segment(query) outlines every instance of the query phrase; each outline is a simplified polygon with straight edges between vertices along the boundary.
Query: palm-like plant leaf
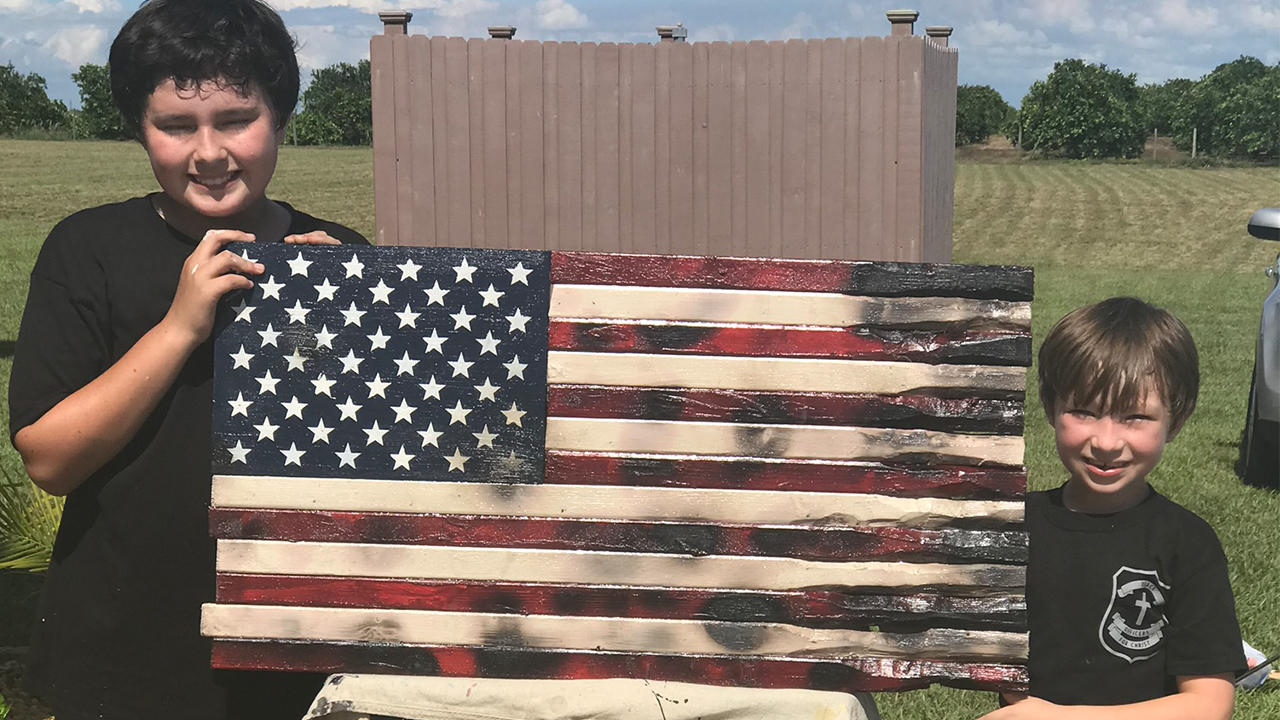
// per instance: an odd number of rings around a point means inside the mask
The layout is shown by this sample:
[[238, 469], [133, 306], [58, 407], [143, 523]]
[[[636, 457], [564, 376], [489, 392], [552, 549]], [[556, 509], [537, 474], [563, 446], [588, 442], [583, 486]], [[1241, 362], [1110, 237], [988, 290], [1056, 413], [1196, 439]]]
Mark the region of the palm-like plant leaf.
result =
[[63, 506], [62, 498], [51, 496], [38, 489], [23, 475], [16, 474], [8, 467], [0, 466], [0, 570], [7, 569], [41, 571], [48, 567], [55, 537]]

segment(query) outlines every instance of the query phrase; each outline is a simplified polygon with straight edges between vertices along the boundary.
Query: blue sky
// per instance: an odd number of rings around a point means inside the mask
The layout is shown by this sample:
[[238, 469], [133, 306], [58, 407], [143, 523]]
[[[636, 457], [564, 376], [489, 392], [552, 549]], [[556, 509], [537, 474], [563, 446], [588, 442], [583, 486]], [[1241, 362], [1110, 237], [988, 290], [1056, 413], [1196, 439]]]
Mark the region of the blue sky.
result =
[[[904, 6], [920, 11], [917, 34], [927, 25], [950, 25], [956, 29], [950, 43], [960, 50], [960, 83], [992, 86], [1015, 106], [1035, 80], [1044, 78], [1057, 60], [1074, 56], [1136, 74], [1139, 82], [1162, 82], [1173, 77], [1199, 78], [1217, 65], [1249, 54], [1271, 65], [1280, 62], [1280, 0], [900, 0], [394, 0], [272, 0], [299, 41], [305, 84], [308, 69], [367, 58], [369, 36], [381, 31], [378, 10], [404, 9], [414, 12], [410, 33], [485, 38], [487, 25], [515, 24], [518, 39], [577, 41], [653, 42], [656, 25], [684, 23], [691, 41], [809, 38], [889, 34], [884, 11]], [[80, 104], [70, 75], [82, 62], [104, 63], [111, 40], [137, 4], [137, 0], [0, 0], [0, 64], [13, 63], [20, 72], [37, 72], [47, 79], [50, 95], [75, 107]]]

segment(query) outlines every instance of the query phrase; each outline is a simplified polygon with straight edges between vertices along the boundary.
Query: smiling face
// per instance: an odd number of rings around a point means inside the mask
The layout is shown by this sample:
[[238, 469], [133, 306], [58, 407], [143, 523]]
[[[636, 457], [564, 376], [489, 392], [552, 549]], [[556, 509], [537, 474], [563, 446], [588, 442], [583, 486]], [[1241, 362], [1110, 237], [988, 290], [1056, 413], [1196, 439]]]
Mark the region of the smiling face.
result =
[[1175, 426], [1170, 411], [1160, 393], [1148, 386], [1136, 408], [1125, 411], [1114, 409], [1104, 412], [1099, 402], [1085, 404], [1062, 399], [1057, 402], [1050, 419], [1054, 427], [1058, 455], [1070, 474], [1064, 497], [1068, 507], [1075, 511], [1099, 514], [1113, 513], [1138, 505], [1147, 495], [1147, 476], [1157, 464], [1167, 443], [1173, 440], [1180, 428]]
[[244, 94], [228, 83], [207, 82], [183, 89], [171, 79], [165, 80], [150, 94], [142, 120], [142, 139], [156, 178], [164, 191], [164, 214], [179, 227], [229, 227], [238, 229], [261, 213], [266, 202], [265, 191], [276, 167], [278, 146], [283, 138], [283, 129], [277, 129], [273, 113], [259, 91], [250, 85]]

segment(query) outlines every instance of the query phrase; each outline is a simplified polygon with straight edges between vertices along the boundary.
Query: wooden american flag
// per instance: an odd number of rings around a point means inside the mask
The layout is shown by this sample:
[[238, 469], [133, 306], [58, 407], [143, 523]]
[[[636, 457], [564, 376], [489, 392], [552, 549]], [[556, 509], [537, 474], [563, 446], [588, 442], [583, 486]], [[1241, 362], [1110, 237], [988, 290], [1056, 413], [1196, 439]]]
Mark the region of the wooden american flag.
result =
[[276, 246], [241, 247], [267, 270], [224, 321], [216, 342], [212, 531], [218, 539], [217, 600], [203, 609], [216, 667], [538, 678], [632, 677], [742, 686], [899, 691], [934, 684], [1001, 690], [1025, 687], [1023, 394], [1030, 349], [1031, 270], [1023, 268], [429, 248]]

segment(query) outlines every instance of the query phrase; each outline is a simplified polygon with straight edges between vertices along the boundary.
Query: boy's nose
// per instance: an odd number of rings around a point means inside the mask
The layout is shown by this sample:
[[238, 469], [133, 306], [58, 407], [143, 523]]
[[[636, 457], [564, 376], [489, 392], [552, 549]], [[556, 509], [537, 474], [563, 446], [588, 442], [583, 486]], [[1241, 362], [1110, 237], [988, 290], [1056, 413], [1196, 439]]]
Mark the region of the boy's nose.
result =
[[197, 161], [202, 162], [217, 162], [226, 158], [226, 150], [217, 133], [210, 129], [203, 129], [197, 133], [197, 140], [194, 154]]
[[1124, 444], [1120, 424], [1108, 418], [1104, 418], [1095, 424], [1095, 430], [1092, 441], [1096, 450], [1108, 453], [1123, 451]]

